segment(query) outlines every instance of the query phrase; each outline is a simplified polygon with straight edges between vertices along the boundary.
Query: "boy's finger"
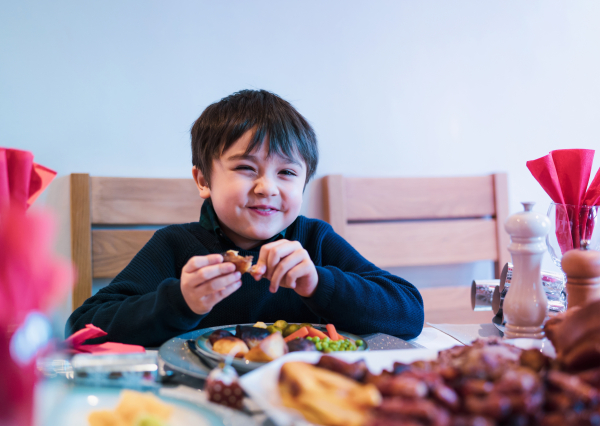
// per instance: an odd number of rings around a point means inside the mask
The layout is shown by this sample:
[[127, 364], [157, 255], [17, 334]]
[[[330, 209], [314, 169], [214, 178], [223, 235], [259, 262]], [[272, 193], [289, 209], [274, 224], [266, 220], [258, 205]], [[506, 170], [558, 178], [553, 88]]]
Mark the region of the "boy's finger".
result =
[[223, 275], [230, 274], [235, 271], [235, 265], [229, 262], [224, 263], [220, 263], [215, 265], [210, 265], [197, 270], [191, 274], [191, 281], [195, 286], [199, 286], [206, 282]]
[[272, 280], [276, 269], [281, 260], [286, 257], [302, 248], [300, 243], [296, 241], [286, 241], [286, 243], [275, 247], [269, 250], [267, 262], [267, 277]]
[[282, 259], [277, 265], [272, 275], [271, 279], [270, 290], [274, 293], [278, 287], [284, 284], [281, 281], [284, 277], [292, 268], [301, 263], [304, 258], [304, 254], [302, 250], [297, 250]]
[[205, 306], [211, 308], [216, 304], [228, 296], [241, 287], [241, 280], [237, 280], [239, 281], [235, 281], [221, 290], [217, 292], [211, 293], [201, 297], [200, 299]]
[[223, 262], [223, 257], [219, 254], [211, 254], [204, 256], [195, 256], [189, 259], [188, 261], [182, 269], [182, 272], [191, 273], [199, 269], [209, 265], [217, 264]]
[[270, 243], [266, 244], [261, 247], [259, 254], [259, 258], [257, 262], [256, 267], [263, 271], [260, 276], [264, 275], [267, 271], [267, 262], [270, 251], [274, 248], [290, 241], [283, 239]]
[[204, 283], [198, 287], [205, 294], [217, 293], [226, 287], [237, 281], [241, 280], [241, 273], [237, 271], [226, 275], [220, 276], [209, 281]]
[[237, 281], [221, 290], [219, 294], [221, 300], [227, 297], [240, 288], [242, 284], [240, 279], [240, 281]]
[[308, 274], [310, 270], [310, 263], [303, 261], [298, 264], [289, 270], [285, 277], [285, 282], [288, 287], [293, 289], [296, 287], [296, 283], [297, 279]]

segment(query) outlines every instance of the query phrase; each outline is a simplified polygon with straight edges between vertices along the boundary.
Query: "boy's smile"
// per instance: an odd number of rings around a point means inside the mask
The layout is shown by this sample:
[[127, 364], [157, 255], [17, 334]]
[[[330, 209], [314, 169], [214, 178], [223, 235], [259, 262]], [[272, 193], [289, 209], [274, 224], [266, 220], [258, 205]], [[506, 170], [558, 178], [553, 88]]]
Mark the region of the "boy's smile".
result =
[[249, 249], [274, 236], [289, 226], [298, 217], [302, 203], [302, 196], [306, 180], [306, 165], [298, 157], [288, 158], [272, 153], [268, 156], [268, 140], [264, 140], [261, 147], [246, 155], [246, 150], [253, 136], [252, 131], [248, 131], [217, 159], [213, 161], [213, 166], [210, 178], [210, 188], [202, 174], [197, 168], [193, 169], [194, 178], [199, 188], [201, 197], [205, 199], [210, 198], [223, 231], [237, 246], [243, 249]]

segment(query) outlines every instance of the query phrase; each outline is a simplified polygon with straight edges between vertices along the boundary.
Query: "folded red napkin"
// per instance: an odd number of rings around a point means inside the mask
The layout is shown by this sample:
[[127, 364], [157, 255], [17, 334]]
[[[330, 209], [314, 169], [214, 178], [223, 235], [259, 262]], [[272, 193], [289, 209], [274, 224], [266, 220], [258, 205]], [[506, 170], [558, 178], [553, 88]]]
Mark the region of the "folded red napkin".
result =
[[[67, 294], [71, 287], [73, 273], [71, 263], [54, 255], [53, 250], [54, 223], [50, 214], [41, 210], [37, 210], [26, 212], [27, 202], [12, 202], [9, 195], [0, 200], [0, 425], [32, 425], [34, 388], [37, 378], [36, 355], [45, 341], [42, 330], [33, 328], [24, 329], [39, 331], [24, 332], [23, 325], [32, 312], [47, 312], [57, 304]], [[3, 176], [0, 180], [0, 185], [5, 194], [18, 193], [15, 188], [23, 188], [18, 185], [9, 185], [7, 168], [0, 167]], [[34, 346], [32, 352], [23, 355], [22, 350], [24, 340], [26, 345]], [[0, 157], [6, 161], [5, 151]], [[18, 174], [10, 173], [11, 179]], [[21, 183], [26, 181], [17, 179]]]
[[87, 324], [85, 328], [76, 332], [67, 338], [65, 342], [70, 349], [66, 350], [69, 352], [76, 353], [102, 354], [121, 353], [134, 353], [145, 352], [145, 348], [142, 346], [110, 342], [92, 345], [84, 345], [84, 342], [90, 339], [106, 336], [108, 334], [92, 324]]
[[600, 169], [596, 174], [592, 182], [588, 187], [595, 150], [577, 149], [553, 150], [549, 155], [527, 162], [527, 166], [529, 170], [555, 203], [562, 204], [556, 208], [556, 235], [562, 253], [580, 246], [580, 239], [590, 239], [593, 231], [595, 218], [590, 210], [580, 206], [594, 206], [600, 204]]
[[33, 155], [31, 152], [14, 149], [0, 147], [0, 205], [10, 202], [26, 208], [30, 206], [56, 176], [56, 172], [33, 162]]

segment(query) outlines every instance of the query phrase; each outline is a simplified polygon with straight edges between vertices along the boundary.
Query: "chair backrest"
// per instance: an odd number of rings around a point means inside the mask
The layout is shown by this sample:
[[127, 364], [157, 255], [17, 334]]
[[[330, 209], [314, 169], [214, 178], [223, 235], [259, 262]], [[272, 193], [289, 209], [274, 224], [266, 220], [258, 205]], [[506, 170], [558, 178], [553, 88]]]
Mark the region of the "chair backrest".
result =
[[324, 178], [325, 217], [335, 230], [369, 260], [380, 267], [393, 267], [465, 263], [483, 260], [493, 260], [496, 264], [496, 274], [498, 278], [503, 265], [510, 260], [508, 249], [508, 236], [504, 230], [504, 222], [508, 214], [507, 176], [503, 173], [470, 177], [403, 178], [360, 178], [329, 175]]
[[150, 238], [159, 227], [170, 224], [191, 222], [199, 219], [202, 200], [192, 179], [174, 179], [91, 177], [87, 174], [70, 174], [70, 190], [71, 256], [77, 271], [77, 278], [73, 290], [72, 307], [76, 310], [92, 293], [92, 278], [113, 278], [123, 269]]

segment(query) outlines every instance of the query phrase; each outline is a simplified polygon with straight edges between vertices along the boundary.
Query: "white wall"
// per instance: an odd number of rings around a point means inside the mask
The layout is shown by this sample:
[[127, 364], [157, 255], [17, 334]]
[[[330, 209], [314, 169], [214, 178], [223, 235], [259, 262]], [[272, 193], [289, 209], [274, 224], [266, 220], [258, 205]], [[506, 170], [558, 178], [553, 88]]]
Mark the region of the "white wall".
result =
[[[83, 171], [95, 175], [177, 177], [190, 176], [189, 127], [207, 105], [241, 88], [266, 88], [292, 102], [312, 122], [320, 139], [321, 159], [318, 176], [333, 173], [361, 176], [469, 175], [508, 171], [511, 211], [518, 210], [521, 199], [538, 201], [536, 209], [544, 213], [550, 200], [527, 171], [524, 163], [559, 148], [597, 148], [600, 140], [600, 3], [593, 1], [376, 1], [301, 1], [297, 2], [232, 0], [225, 2], [188, 0], [179, 2], [130, 0], [96, 2], [20, 0], [0, 3], [0, 145], [32, 150], [37, 161], [64, 174]], [[596, 158], [594, 172], [600, 164]]]

